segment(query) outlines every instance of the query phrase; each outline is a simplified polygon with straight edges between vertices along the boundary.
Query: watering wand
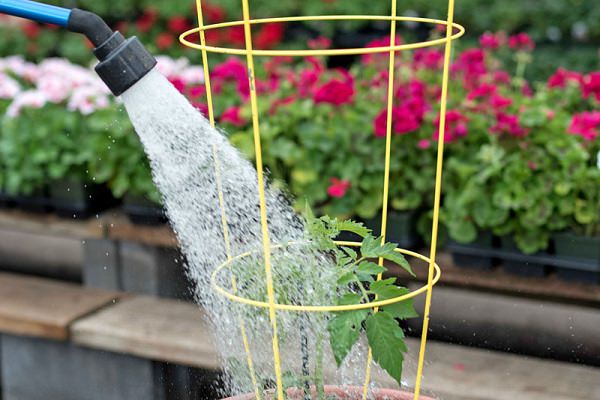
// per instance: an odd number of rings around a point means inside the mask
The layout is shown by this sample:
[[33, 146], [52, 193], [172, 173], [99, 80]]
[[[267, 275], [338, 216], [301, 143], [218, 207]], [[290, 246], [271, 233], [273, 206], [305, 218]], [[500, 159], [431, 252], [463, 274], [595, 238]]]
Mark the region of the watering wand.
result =
[[96, 65], [95, 70], [115, 96], [119, 96], [146, 75], [156, 64], [156, 60], [144, 47], [136, 37], [125, 39], [122, 34], [117, 31], [112, 31], [102, 18], [93, 13], [75, 8], [68, 9], [27, 0], [0, 0], [0, 13], [16, 16], [31, 20], [63, 27], [72, 32], [84, 34], [94, 45], [94, 54], [100, 62]]

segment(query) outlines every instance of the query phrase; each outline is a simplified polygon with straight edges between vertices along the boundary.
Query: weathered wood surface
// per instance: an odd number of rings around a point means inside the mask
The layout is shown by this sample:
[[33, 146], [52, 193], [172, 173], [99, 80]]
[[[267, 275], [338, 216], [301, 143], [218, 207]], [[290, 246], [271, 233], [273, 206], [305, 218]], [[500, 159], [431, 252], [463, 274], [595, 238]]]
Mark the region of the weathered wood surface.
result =
[[143, 296], [127, 298], [113, 306], [77, 322], [72, 327], [72, 340], [78, 344], [110, 351], [135, 355], [146, 358], [209, 369], [217, 369], [219, 365], [209, 328], [204, 321], [201, 309], [197, 306], [189, 303]]
[[17, 210], [0, 210], [0, 228], [6, 230], [10, 229], [16, 231], [46, 235], [57, 236], [64, 236], [72, 238], [95, 238], [104, 236], [104, 221], [100, 218], [91, 218], [86, 220], [61, 218], [52, 214], [41, 214], [29, 213]]
[[130, 222], [125, 215], [117, 214], [110, 218], [106, 218], [105, 223], [107, 237], [114, 240], [125, 240], [154, 246], [165, 247], [178, 247], [178, 242], [174, 232], [168, 225], [161, 225], [153, 226], [137, 225]]
[[69, 335], [69, 326], [74, 321], [111, 303], [118, 297], [116, 293], [94, 289], [84, 288], [78, 285], [55, 281], [47, 279], [28, 277], [4, 273], [0, 273], [0, 332], [27, 336], [40, 337], [49, 339], [66, 340]]

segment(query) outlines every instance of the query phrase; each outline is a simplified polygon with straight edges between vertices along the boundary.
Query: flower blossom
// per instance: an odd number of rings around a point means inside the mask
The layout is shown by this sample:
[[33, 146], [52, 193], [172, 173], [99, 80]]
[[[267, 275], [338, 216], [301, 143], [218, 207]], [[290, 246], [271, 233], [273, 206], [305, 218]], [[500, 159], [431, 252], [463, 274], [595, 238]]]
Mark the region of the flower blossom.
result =
[[45, 96], [42, 92], [35, 90], [30, 90], [28, 91], [22, 92], [17, 95], [9, 106], [6, 112], [6, 116], [10, 118], [18, 117], [21, 113], [22, 109], [27, 107], [32, 108], [41, 108], [48, 102]]
[[547, 84], [549, 88], [564, 88], [567, 84], [572, 83], [581, 84], [583, 80], [583, 76], [579, 73], [574, 71], [570, 71], [560, 67], [556, 71], [548, 80]]
[[347, 191], [351, 186], [350, 182], [347, 180], [342, 180], [338, 178], [333, 177], [330, 181], [331, 183], [327, 190], [328, 195], [335, 198], [339, 198], [344, 197]]
[[433, 70], [437, 70], [442, 68], [444, 60], [444, 54], [442, 51], [435, 49], [419, 49], [415, 51], [413, 59], [415, 68], [423, 68]]
[[102, 109], [108, 107], [110, 102], [108, 96], [104, 93], [99, 91], [93, 87], [88, 86], [86, 87], [80, 87], [74, 90], [66, 107], [71, 111], [77, 111], [84, 115], [88, 115], [99, 109]]
[[593, 111], [591, 112], [584, 112], [574, 115], [567, 130], [568, 133], [581, 136], [587, 141], [591, 141], [598, 137], [599, 133], [597, 128], [600, 126], [600, 111]]
[[249, 99], [250, 91], [247, 69], [245, 64], [235, 57], [229, 57], [226, 61], [216, 66], [213, 69], [211, 73], [211, 78], [213, 78], [215, 91], [219, 93], [221, 85], [225, 81], [232, 81], [236, 83], [238, 93], [245, 100]]
[[528, 135], [528, 130], [521, 126], [517, 115], [510, 114], [503, 112], [499, 112], [496, 116], [496, 124], [491, 127], [490, 130], [495, 133], [501, 134], [506, 133], [512, 136], [517, 137], [522, 137]]
[[600, 71], [590, 73], [583, 78], [582, 86], [583, 94], [584, 98], [587, 98], [594, 94], [596, 100], [600, 101]]
[[479, 39], [479, 43], [482, 48], [489, 50], [496, 50], [501, 46], [502, 42], [502, 36], [500, 33], [496, 34], [489, 32], [485, 32]]
[[[468, 130], [467, 126], [468, 118], [456, 110], [447, 110], [445, 121], [444, 140], [445, 143], [451, 143], [462, 137], [466, 136], [468, 134]], [[434, 126], [437, 128], [434, 133], [433, 137], [437, 140], [439, 139], [440, 125], [441, 119], [439, 113], [434, 120]]]
[[525, 51], [531, 51], [535, 48], [535, 44], [531, 38], [527, 33], [521, 33], [514, 35], [510, 36], [508, 40], [508, 46], [512, 49], [520, 50]]
[[0, 73], [0, 99], [13, 99], [21, 90], [19, 83], [10, 77], [1, 72]]
[[338, 106], [344, 104], [352, 103], [355, 92], [353, 79], [347, 79], [343, 80], [334, 78], [320, 86], [316, 88], [313, 97], [313, 99], [316, 104], [323, 103], [329, 103]]
[[[374, 62], [378, 62], [389, 59], [389, 51], [385, 50], [380, 53], [366, 54], [361, 55], [361, 62], [364, 64], [369, 64]], [[378, 39], [373, 40], [365, 45], [366, 48], [389, 47], [391, 43], [391, 36], [388, 36]], [[402, 40], [401, 36], [397, 35], [394, 43], [396, 46], [402, 44]]]
[[239, 127], [245, 125], [246, 121], [241, 117], [241, 108], [239, 107], [231, 106], [226, 109], [222, 114], [220, 118], [220, 122], [226, 122], [234, 126]]

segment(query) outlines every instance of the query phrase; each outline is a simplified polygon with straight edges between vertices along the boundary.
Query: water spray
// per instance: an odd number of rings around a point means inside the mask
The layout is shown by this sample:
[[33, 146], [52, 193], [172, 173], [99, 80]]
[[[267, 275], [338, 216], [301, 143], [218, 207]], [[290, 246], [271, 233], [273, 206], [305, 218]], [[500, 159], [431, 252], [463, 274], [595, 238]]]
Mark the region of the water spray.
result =
[[155, 58], [148, 52], [137, 38], [133, 37], [125, 39], [121, 33], [112, 30], [101, 17], [93, 13], [75, 8], [69, 9], [27, 0], [0, 0], [0, 13], [63, 27], [72, 32], [80, 33], [86, 36], [95, 47], [93, 51], [99, 62], [95, 70], [115, 96], [119, 96], [146, 75], [156, 64]]

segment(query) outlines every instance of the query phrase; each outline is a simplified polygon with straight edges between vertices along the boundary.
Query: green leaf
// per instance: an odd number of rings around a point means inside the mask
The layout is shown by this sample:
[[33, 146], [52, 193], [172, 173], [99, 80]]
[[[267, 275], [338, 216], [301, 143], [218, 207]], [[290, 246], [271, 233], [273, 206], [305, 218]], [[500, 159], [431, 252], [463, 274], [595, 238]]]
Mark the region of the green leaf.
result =
[[330, 334], [330, 344], [338, 367], [340, 366], [360, 336], [362, 322], [367, 318], [370, 311], [366, 310], [351, 311], [338, 313], [329, 321], [327, 328]]
[[338, 278], [337, 283], [340, 285], [346, 285], [355, 280], [355, 275], [353, 271], [349, 271], [344, 273]]
[[357, 222], [350, 220], [339, 222], [337, 224], [337, 228], [340, 232], [345, 231], [354, 233], [364, 238], [372, 231], [369, 228], [365, 227], [363, 223]]
[[381, 312], [369, 316], [366, 321], [366, 331], [369, 344], [371, 348], [374, 361], [401, 385], [401, 381], [403, 357], [403, 353], [407, 352], [407, 348], [404, 341], [404, 335], [402, 330], [394, 318], [389, 313]]
[[390, 278], [384, 279], [371, 283], [370, 288], [372, 291], [377, 290], [384, 287], [389, 285], [393, 285], [396, 281], [396, 278]]
[[355, 293], [348, 293], [340, 297], [338, 301], [338, 305], [343, 305], [358, 304], [361, 302], [362, 298], [363, 297], [359, 294]]
[[373, 275], [378, 275], [388, 270], [384, 267], [379, 265], [373, 262], [367, 261], [363, 261], [358, 265], [357, 269], [359, 272], [368, 274]]
[[[419, 317], [414, 307], [412, 298], [403, 301], [385, 306], [382, 307], [382, 310], [391, 314], [394, 318], [405, 319]], [[409, 293], [408, 289], [390, 285], [375, 288], [371, 285], [370, 291], [378, 296], [376, 300], [386, 300], [396, 298]]]

